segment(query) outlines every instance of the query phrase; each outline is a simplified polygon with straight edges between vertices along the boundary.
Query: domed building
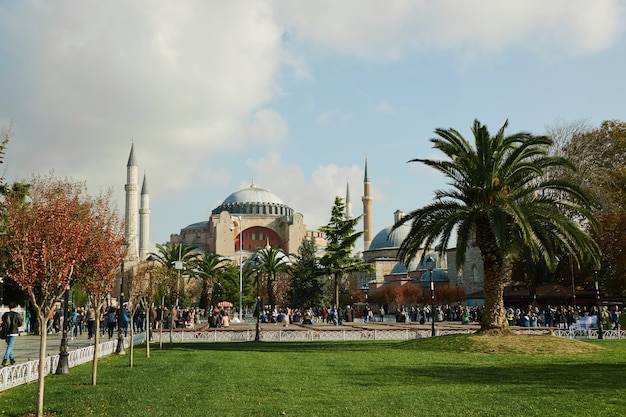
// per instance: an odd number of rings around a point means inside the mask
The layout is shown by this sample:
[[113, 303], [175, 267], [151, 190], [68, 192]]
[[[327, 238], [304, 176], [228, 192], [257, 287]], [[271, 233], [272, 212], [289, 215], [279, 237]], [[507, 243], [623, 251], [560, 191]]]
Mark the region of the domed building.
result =
[[307, 230], [302, 214], [295, 211], [284, 203], [281, 198], [269, 191], [258, 187], [252, 182], [250, 186], [230, 194], [222, 203], [212, 210], [208, 221], [194, 223], [182, 229], [179, 234], [171, 234], [170, 243], [185, 243], [193, 245], [207, 253], [214, 253], [224, 256], [233, 256], [241, 250], [251, 253], [261, 249], [268, 245], [275, 248], [279, 248], [288, 253], [296, 253], [302, 241], [305, 236], [313, 236], [319, 246], [326, 246], [321, 232]]
[[[399, 248], [409, 233], [411, 228], [410, 224], [405, 224], [394, 230], [392, 225], [383, 229], [375, 235], [368, 249], [363, 252], [363, 260], [375, 266], [375, 270], [369, 273], [362, 273], [357, 276], [357, 287], [367, 289], [371, 294], [379, 291], [386, 285], [400, 286], [410, 283], [417, 284], [421, 287], [429, 287], [428, 267], [421, 260], [421, 252], [407, 264], [397, 258]], [[447, 271], [447, 264], [446, 257], [440, 257], [436, 249], [429, 248], [425, 250], [426, 254], [425, 258], [434, 260], [433, 281], [440, 283], [436, 286], [447, 285], [449, 281]], [[401, 220], [405, 213], [399, 210], [394, 213], [394, 224]]]

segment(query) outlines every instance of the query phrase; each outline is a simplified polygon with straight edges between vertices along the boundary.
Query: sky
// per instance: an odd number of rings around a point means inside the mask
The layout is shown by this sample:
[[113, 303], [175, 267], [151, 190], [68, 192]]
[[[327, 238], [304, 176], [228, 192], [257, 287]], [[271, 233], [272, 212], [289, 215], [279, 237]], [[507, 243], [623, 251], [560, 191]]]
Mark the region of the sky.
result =
[[608, 119], [624, 120], [626, 59], [626, 0], [345, 0], [273, 1], [265, 0], [135, 1], [0, 0], [0, 127], [12, 127], [14, 136], [7, 145], [2, 168], [5, 182], [25, 181], [33, 175], [53, 174], [85, 182], [91, 195], [112, 188], [117, 209], [124, 215], [126, 167], [132, 143], [139, 168], [139, 181], [146, 174], [150, 199], [150, 242], [163, 243], [189, 224], [208, 220], [211, 211], [232, 193], [252, 184], [272, 192], [302, 215], [310, 231], [328, 223], [335, 196], [344, 197], [349, 183], [353, 215], [362, 215], [364, 164], [367, 157], [372, 190], [374, 234], [393, 223], [395, 210], [409, 212], [432, 202], [435, 190], [449, 188], [443, 175], [409, 159], [442, 157], [429, 143], [435, 128], [454, 128], [469, 139], [474, 118], [480, 120], [494, 133], [508, 120], [508, 134], [524, 131], [539, 135], [558, 124], [581, 122], [596, 126]]

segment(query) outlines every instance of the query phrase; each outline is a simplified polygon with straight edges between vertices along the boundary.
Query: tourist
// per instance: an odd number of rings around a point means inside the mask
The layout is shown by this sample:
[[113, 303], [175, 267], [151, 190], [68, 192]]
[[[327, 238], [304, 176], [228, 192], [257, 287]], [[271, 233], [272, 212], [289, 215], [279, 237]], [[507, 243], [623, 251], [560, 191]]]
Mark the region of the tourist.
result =
[[9, 302], [9, 311], [4, 313], [2, 316], [2, 325], [6, 332], [6, 340], [7, 346], [2, 363], [2, 367], [7, 366], [9, 361], [11, 365], [15, 364], [15, 360], [13, 354], [13, 349], [16, 339], [19, 334], [19, 328], [23, 323], [21, 315], [15, 311], [18, 305], [14, 302]]

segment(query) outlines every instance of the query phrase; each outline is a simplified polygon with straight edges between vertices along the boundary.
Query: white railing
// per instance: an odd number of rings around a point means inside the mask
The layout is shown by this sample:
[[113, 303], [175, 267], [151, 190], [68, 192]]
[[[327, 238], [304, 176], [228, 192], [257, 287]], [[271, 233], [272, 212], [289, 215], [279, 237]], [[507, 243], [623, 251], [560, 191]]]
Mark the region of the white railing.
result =
[[[0, 392], [12, 387], [38, 380], [39, 376], [39, 359], [0, 368]], [[70, 368], [85, 363], [90, 362], [93, 358], [94, 344], [86, 347], [77, 349], [69, 352], [68, 363]], [[48, 356], [45, 360], [44, 370], [46, 375], [55, 373], [59, 362], [60, 355], [58, 354], [52, 356]], [[115, 351], [117, 344], [117, 340], [110, 340], [99, 344], [99, 358], [109, 355]], [[135, 345], [145, 342], [145, 333], [135, 334], [133, 341]], [[130, 347], [130, 337], [125, 337], [125, 347]]]
[[[330, 329], [301, 328], [268, 330], [264, 329], [260, 333], [260, 340], [266, 342], [301, 342], [324, 341], [399, 340], [410, 340], [431, 337], [431, 329], [417, 328], [370, 329], [337, 327]], [[218, 329], [208, 330], [200, 331], [178, 331], [171, 334], [167, 332], [163, 333], [153, 332], [153, 343], [187, 343], [246, 342], [255, 340], [255, 329], [234, 330]], [[38, 379], [38, 359], [28, 362], [5, 367], [0, 369], [0, 391]], [[512, 333], [537, 335], [546, 334], [552, 334], [559, 337], [574, 339], [598, 339], [598, 330], [590, 329], [581, 330], [569, 329], [559, 329], [536, 327], [514, 328]], [[69, 352], [69, 367], [92, 361], [94, 345]], [[436, 336], [474, 333], [476, 329], [472, 328], [446, 328], [442, 327], [436, 329]], [[112, 340], [100, 343], [99, 357], [107, 356], [115, 351], [117, 340]], [[626, 330], [604, 330], [603, 339], [617, 339], [626, 338]], [[54, 373], [58, 365], [59, 354], [46, 358], [46, 374]], [[140, 344], [145, 341], [145, 333], [134, 335], [134, 345]], [[130, 338], [126, 337], [124, 346], [129, 347]]]
[[[578, 329], [558, 329], [554, 331], [554, 335], [565, 338], [576, 339], [599, 339], [599, 330], [595, 329], [584, 329], [586, 330]], [[603, 330], [602, 339], [619, 339], [626, 338], [626, 330], [619, 329], [621, 330]]]

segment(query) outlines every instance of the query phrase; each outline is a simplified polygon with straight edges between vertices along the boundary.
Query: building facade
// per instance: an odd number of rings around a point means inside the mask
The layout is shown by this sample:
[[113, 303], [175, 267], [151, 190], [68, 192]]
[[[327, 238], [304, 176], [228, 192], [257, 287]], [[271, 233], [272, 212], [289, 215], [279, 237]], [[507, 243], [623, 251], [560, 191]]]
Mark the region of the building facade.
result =
[[285, 204], [278, 196], [267, 190], [258, 187], [253, 183], [248, 187], [235, 192], [228, 196], [220, 205], [213, 209], [208, 220], [192, 224], [184, 228], [177, 234], [170, 235], [170, 242], [190, 244], [207, 253], [214, 253], [227, 257], [235, 256], [240, 251], [248, 255], [268, 246], [281, 249], [286, 253], [297, 253], [302, 241], [306, 237], [313, 237], [318, 247], [326, 247], [322, 232], [307, 230], [303, 215]]

